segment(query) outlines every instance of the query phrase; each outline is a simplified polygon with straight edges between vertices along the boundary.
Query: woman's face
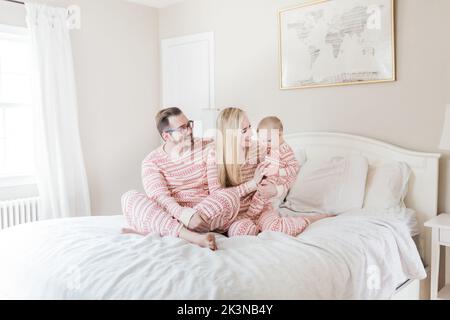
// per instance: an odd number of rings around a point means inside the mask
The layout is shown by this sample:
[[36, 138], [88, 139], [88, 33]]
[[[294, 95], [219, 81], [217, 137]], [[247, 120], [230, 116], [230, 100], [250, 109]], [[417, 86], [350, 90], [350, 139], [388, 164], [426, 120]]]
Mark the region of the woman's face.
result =
[[247, 116], [248, 115], [245, 115], [241, 125], [240, 134], [241, 147], [246, 148], [251, 146], [252, 131], [250, 122]]

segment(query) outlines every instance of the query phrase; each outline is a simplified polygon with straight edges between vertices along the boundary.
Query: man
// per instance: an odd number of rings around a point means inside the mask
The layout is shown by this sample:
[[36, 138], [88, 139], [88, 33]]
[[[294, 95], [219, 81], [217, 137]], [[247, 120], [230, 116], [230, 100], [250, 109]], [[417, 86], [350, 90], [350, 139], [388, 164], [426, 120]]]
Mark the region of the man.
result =
[[195, 244], [217, 250], [215, 236], [209, 231], [226, 232], [238, 212], [240, 200], [237, 191], [233, 189], [223, 190], [210, 194], [207, 181], [206, 148], [211, 141], [205, 141], [201, 139], [194, 139], [192, 133], [192, 124], [179, 108], [169, 108], [159, 112], [156, 117], [157, 128], [164, 142], [161, 146], [149, 154], [142, 163], [142, 178], [146, 195], [135, 191], [128, 192], [122, 196], [122, 209], [130, 228], [123, 231], [143, 234], [156, 233], [162, 236], [172, 236], [179, 237]]

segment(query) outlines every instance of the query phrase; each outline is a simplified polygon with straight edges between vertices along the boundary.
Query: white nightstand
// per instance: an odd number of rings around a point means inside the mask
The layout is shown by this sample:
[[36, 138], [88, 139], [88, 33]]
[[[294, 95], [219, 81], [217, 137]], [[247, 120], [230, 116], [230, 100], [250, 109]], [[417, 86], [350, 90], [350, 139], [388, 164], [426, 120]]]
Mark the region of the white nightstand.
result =
[[431, 268], [431, 299], [434, 300], [439, 299], [450, 300], [450, 284], [445, 286], [443, 289], [438, 292], [439, 271], [440, 259], [440, 247], [445, 246], [450, 247], [450, 214], [442, 214], [438, 216], [433, 218], [425, 223], [425, 226], [432, 228], [432, 235]]

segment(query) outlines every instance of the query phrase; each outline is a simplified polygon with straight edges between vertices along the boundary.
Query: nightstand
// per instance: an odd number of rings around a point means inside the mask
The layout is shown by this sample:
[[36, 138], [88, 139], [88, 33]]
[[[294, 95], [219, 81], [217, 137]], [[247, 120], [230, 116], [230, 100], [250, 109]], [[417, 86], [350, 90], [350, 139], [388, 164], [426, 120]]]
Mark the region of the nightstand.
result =
[[[432, 228], [432, 235], [431, 268], [431, 300], [441, 299], [446, 300], [450, 300], [450, 284], [445, 286], [443, 289], [438, 292], [439, 273], [440, 257], [440, 250], [441, 246], [445, 246], [450, 247], [450, 214], [442, 214], [435, 217], [423, 224], [427, 227]], [[446, 270], [440, 270], [443, 272]]]

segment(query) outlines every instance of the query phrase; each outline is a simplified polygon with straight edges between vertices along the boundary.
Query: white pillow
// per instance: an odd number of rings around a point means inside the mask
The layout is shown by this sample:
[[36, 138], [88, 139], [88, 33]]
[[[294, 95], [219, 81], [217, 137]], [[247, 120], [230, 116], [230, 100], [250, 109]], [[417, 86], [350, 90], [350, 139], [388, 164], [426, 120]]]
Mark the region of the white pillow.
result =
[[364, 208], [377, 209], [382, 209], [405, 208], [404, 200], [408, 190], [408, 184], [411, 173], [411, 171], [407, 164], [403, 162], [393, 162], [377, 166], [370, 166], [369, 168], [366, 187], [366, 193], [364, 203]]
[[302, 166], [306, 163], [307, 159], [306, 153], [304, 149], [301, 147], [291, 147], [294, 152], [296, 160], [299, 162], [300, 166]]
[[296, 182], [290, 191], [283, 206], [297, 212], [311, 212], [318, 213], [339, 214], [352, 209], [362, 208], [364, 199], [366, 180], [368, 168], [368, 162], [366, 158], [361, 156], [350, 156], [348, 157], [337, 157], [324, 161], [310, 160], [305, 163], [301, 169]]

